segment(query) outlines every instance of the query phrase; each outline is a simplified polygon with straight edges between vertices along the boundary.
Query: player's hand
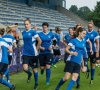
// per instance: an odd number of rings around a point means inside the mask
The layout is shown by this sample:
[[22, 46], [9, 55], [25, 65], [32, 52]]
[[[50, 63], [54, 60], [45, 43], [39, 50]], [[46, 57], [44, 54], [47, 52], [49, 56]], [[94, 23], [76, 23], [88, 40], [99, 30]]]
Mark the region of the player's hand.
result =
[[99, 52], [96, 52], [96, 58], [100, 57], [99, 56]]
[[49, 48], [49, 50], [52, 50], [53, 49], [52, 44]]
[[45, 48], [44, 47], [40, 47], [40, 50], [45, 50]]
[[91, 55], [93, 55], [93, 51], [91, 50], [90, 49]]
[[71, 52], [71, 55], [77, 56], [79, 54], [76, 52]]
[[56, 47], [57, 48], [59, 48], [58, 44]]

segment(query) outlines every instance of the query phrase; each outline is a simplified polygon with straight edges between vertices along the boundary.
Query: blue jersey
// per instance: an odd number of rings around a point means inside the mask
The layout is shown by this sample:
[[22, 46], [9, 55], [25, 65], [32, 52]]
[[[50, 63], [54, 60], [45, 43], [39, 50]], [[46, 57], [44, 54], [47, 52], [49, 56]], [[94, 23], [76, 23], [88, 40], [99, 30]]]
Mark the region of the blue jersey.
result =
[[43, 54], [52, 53], [52, 50], [49, 50], [49, 48], [52, 44], [52, 41], [54, 37], [54, 34], [50, 32], [47, 33], [41, 32], [38, 34], [40, 38], [42, 41], [41, 46], [45, 48], [45, 50], [40, 50], [40, 54]]
[[[88, 37], [92, 44], [92, 48], [93, 52], [96, 52], [96, 44], [95, 40], [99, 38], [99, 37], [98, 33], [94, 30], [90, 31], [92, 32], [87, 32], [86, 36]], [[85, 46], [87, 47], [87, 51], [90, 52], [90, 48], [88, 44]]]
[[71, 38], [69, 34], [66, 34], [64, 38], [67, 44], [70, 42]]
[[99, 36], [99, 53], [100, 51], [100, 34]]
[[68, 45], [71, 46], [71, 52], [77, 52], [79, 54], [77, 56], [71, 55], [68, 56], [67, 61], [72, 61], [80, 65], [81, 65], [83, 55], [84, 51], [84, 41], [82, 40], [77, 39], [79, 38], [75, 38], [71, 40]]
[[85, 49], [83, 53], [83, 58], [88, 58], [87, 49], [86, 50], [86, 45], [89, 40], [89, 39], [86, 35], [83, 39], [84, 45], [84, 49]]
[[56, 40], [56, 44], [59, 45], [60, 41], [60, 35], [57, 33], [55, 33], [54, 36], [54, 40]]
[[23, 55], [30, 56], [37, 56], [38, 55], [38, 51], [37, 51], [36, 47], [35, 43], [36, 45], [36, 39], [38, 36], [39, 35], [35, 33], [37, 32], [33, 30], [28, 30], [27, 32], [26, 30], [22, 32], [23, 40], [24, 44], [23, 47]]
[[9, 46], [6, 41], [2, 38], [0, 38], [0, 62], [7, 64], [8, 64], [8, 55], [7, 51]]
[[[9, 34], [7, 34], [2, 37], [7, 43], [8, 43], [10, 47], [13, 47], [13, 43], [17, 42], [16, 41], [15, 38], [11, 35]], [[13, 54], [8, 52], [8, 55], [12, 55]]]

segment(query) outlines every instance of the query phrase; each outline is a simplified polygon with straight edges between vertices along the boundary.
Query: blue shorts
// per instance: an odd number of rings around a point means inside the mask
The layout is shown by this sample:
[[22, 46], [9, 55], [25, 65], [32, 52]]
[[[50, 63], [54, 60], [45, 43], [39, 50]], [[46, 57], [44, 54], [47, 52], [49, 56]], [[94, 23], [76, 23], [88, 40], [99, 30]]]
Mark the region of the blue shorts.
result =
[[64, 72], [68, 72], [72, 74], [73, 73], [78, 73], [79, 75], [81, 67], [79, 64], [78, 64], [72, 61], [67, 61], [64, 69]]
[[38, 68], [38, 56], [28, 56], [24, 55], [22, 56], [23, 60], [23, 64], [26, 64], [32, 68], [32, 69], [37, 68]]
[[40, 66], [45, 66], [46, 64], [51, 65], [51, 61], [53, 57], [53, 55], [51, 54], [40, 54], [39, 57]]
[[3, 75], [7, 69], [8, 68], [8, 64], [7, 64], [0, 62], [0, 74], [2, 74]]

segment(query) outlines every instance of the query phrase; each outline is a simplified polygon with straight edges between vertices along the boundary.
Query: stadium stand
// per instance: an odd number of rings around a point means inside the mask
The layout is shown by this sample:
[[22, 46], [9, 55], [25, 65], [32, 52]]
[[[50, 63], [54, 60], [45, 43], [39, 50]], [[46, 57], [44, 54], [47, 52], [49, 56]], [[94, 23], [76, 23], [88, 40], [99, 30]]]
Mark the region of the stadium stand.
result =
[[60, 27], [63, 31], [65, 34], [67, 30], [70, 26], [71, 27], [75, 26], [77, 22], [72, 20], [70, 20], [72, 19], [60, 13], [59, 12], [59, 11], [48, 9], [34, 6], [30, 7], [29, 7], [25, 4], [20, 4], [12, 2], [8, 1], [10, 2], [6, 2], [5, 0], [0, 0], [0, 23], [4, 24], [5, 25], [11, 25], [17, 23], [19, 24], [19, 28], [20, 30], [24, 30], [23, 20], [27, 19], [25, 18], [30, 18], [32, 22], [32, 23], [33, 26], [37, 26], [38, 27], [38, 31], [39, 31], [43, 28], [41, 28], [41, 23], [46, 22], [48, 22], [50, 25], [50, 29], [53, 29], [53, 31], [55, 27]]

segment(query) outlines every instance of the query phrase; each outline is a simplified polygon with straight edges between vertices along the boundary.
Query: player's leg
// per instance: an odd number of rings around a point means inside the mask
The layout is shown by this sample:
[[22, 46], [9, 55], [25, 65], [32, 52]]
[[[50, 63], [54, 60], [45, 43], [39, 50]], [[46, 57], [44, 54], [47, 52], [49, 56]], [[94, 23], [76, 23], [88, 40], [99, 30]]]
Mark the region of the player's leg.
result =
[[73, 68], [74, 67], [72, 74], [73, 72], [72, 76], [72, 80], [71, 78], [70, 82], [67, 87], [66, 90], [71, 90], [73, 87], [78, 78], [80, 72], [81, 66], [79, 64], [75, 63], [74, 64]]
[[33, 75], [35, 83], [34, 85], [34, 89], [32, 90], [37, 90], [38, 84], [38, 69], [37, 71], [38, 65], [38, 56], [35, 56], [31, 57], [31, 59], [29, 63], [33, 71]]
[[11, 63], [12, 57], [11, 55], [8, 55], [9, 64], [7, 69], [5, 73], [4, 72], [3, 77], [4, 79], [6, 75], [7, 78], [7, 81], [10, 82], [9, 71]]
[[46, 85], [49, 85], [50, 81], [51, 72], [50, 65], [51, 60], [53, 56], [52, 54], [46, 54], [45, 62], [46, 64]]
[[42, 76], [44, 74], [45, 64], [45, 55], [43, 54], [39, 54], [39, 60], [41, 72], [40, 72]]
[[23, 67], [24, 71], [28, 74], [27, 83], [29, 83], [32, 75], [31, 70], [30, 72], [29, 65], [30, 57], [28, 56], [23, 55]]
[[90, 59], [90, 63], [91, 73], [91, 77], [90, 84], [93, 84], [94, 77], [95, 73], [95, 69], [96, 57], [96, 53], [92, 54], [94, 55], [91, 55]]
[[64, 69], [65, 74], [63, 78], [62, 77], [57, 85], [55, 90], [59, 90], [60, 86], [64, 84], [70, 77], [73, 70], [73, 63], [69, 61], [67, 61]]
[[8, 66], [7, 64], [0, 63], [0, 83], [10, 88], [10, 90], [15, 90], [15, 86], [11, 84], [2, 78], [3, 73], [5, 72]]

